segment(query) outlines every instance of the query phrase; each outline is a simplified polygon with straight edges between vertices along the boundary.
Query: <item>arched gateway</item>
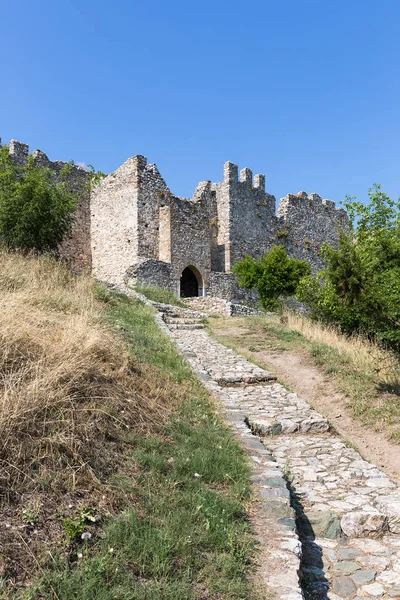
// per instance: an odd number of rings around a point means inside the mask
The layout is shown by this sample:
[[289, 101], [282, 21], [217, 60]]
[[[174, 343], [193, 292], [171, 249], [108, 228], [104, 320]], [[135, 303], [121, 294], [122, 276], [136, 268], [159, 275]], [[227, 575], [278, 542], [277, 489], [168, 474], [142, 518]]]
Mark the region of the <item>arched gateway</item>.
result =
[[202, 277], [199, 271], [193, 266], [187, 266], [183, 271], [180, 280], [180, 297], [194, 297], [203, 295], [203, 282]]

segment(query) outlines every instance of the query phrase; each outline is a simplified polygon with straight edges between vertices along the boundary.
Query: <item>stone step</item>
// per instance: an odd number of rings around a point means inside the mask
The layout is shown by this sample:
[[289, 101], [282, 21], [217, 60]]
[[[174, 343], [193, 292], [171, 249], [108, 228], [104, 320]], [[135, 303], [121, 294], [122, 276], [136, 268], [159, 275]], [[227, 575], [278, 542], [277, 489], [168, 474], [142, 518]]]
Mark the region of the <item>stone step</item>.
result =
[[178, 323], [172, 324], [169, 323], [167, 324], [170, 330], [187, 330], [204, 329], [205, 327], [204, 325], [200, 323], [190, 324], [181, 323], [177, 324]]
[[314, 416], [310, 415], [306, 418], [302, 419], [298, 417], [290, 419], [283, 416], [271, 417], [264, 415], [250, 414], [246, 414], [246, 421], [253, 432], [261, 436], [298, 433], [320, 433], [327, 432], [330, 427], [329, 422], [318, 414]]
[[214, 375], [213, 378], [220, 386], [227, 387], [237, 385], [243, 385], [259, 384], [276, 380], [276, 375], [271, 372], [267, 371], [251, 373], [244, 371], [246, 372], [239, 372], [236, 374], [230, 374]]
[[260, 435], [275, 435], [283, 433], [320, 433], [327, 432], [330, 427], [328, 420], [312, 409], [310, 405], [294, 393], [290, 392], [279, 383], [274, 383], [269, 386], [252, 386], [242, 390], [226, 390], [225, 394], [229, 399], [229, 405], [240, 409], [246, 416], [246, 420], [253, 431]]
[[166, 316], [164, 320], [168, 324], [202, 324], [202, 319], [198, 318], [190, 318], [174, 317], [174, 318]]

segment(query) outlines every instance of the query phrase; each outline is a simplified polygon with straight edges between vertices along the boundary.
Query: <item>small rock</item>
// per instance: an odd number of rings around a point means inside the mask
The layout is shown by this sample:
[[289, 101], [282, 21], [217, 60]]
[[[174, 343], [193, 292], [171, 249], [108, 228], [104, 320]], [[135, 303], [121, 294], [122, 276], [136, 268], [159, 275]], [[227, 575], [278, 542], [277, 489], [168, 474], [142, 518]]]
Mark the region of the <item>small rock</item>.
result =
[[360, 555], [360, 550], [357, 550], [353, 548], [340, 548], [338, 551], [338, 556], [342, 559], [352, 558]]
[[288, 500], [289, 500], [290, 496], [289, 490], [285, 488], [261, 488], [259, 491], [260, 497], [267, 500], [269, 499], [280, 498], [284, 498]]
[[279, 477], [268, 477], [270, 478], [263, 479], [262, 483], [266, 486], [275, 487], [281, 487], [286, 488], [286, 482], [283, 478]]
[[365, 585], [366, 584], [374, 580], [376, 575], [376, 571], [372, 570], [360, 570], [354, 573], [353, 573], [352, 577], [355, 583], [359, 586]]
[[293, 553], [300, 558], [302, 554], [302, 546], [299, 540], [295, 539], [291, 539], [285, 541], [280, 544], [280, 548], [284, 550], [288, 550]]
[[384, 496], [379, 498], [376, 503], [377, 508], [386, 515], [388, 516], [388, 526], [390, 531], [399, 535], [400, 531], [400, 496]]
[[339, 597], [344, 598], [348, 598], [353, 597], [357, 590], [355, 583], [350, 577], [335, 577], [332, 581], [332, 585], [334, 593], [338, 595]]
[[371, 513], [360, 511], [356, 511], [343, 515], [341, 522], [341, 527], [345, 535], [349, 537], [364, 537], [384, 532], [387, 526], [387, 517], [381, 513]]
[[338, 563], [334, 564], [333, 569], [339, 571], [343, 572], [344, 574], [349, 575], [360, 569], [360, 566], [354, 562], [350, 561], [339, 561]]
[[279, 518], [277, 522], [285, 527], [286, 527], [294, 531], [295, 531], [296, 527], [296, 524], [295, 519], [286, 517], [287, 518], [283, 517], [284, 518]]
[[340, 534], [340, 525], [336, 514], [330, 511], [310, 511], [305, 514], [311, 526], [316, 537], [319, 537], [333, 539], [339, 538]]
[[397, 572], [392, 570], [386, 570], [388, 571], [384, 571], [377, 576], [376, 580], [385, 584], [394, 585], [400, 585], [400, 573]]
[[377, 597], [383, 595], [385, 590], [384, 590], [383, 586], [378, 583], [374, 583], [372, 584], [366, 585], [362, 587], [362, 590], [368, 595]]
[[394, 488], [397, 486], [387, 478], [385, 477], [378, 477], [376, 478], [372, 478], [367, 480], [367, 483], [366, 481], [368, 487], [381, 488]]
[[375, 568], [380, 570], [384, 570], [390, 565], [390, 561], [388, 558], [381, 556], [361, 556], [356, 559], [363, 567], [371, 568]]

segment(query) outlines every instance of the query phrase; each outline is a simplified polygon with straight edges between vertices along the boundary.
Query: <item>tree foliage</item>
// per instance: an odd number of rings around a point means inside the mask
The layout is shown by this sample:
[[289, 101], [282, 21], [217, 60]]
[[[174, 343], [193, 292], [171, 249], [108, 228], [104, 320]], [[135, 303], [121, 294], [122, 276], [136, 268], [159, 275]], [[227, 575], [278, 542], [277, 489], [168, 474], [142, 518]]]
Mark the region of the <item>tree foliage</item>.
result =
[[315, 317], [337, 324], [348, 333], [359, 332], [379, 340], [386, 345], [400, 349], [400, 201], [391, 200], [381, 189], [381, 185], [374, 185], [369, 191], [369, 203], [363, 203], [348, 197], [344, 204], [351, 221], [349, 231], [341, 231], [337, 250], [325, 245], [322, 250], [326, 268], [316, 277], [306, 277], [301, 283], [298, 289], [298, 298], [310, 306]]
[[258, 289], [263, 307], [272, 309], [278, 307], [278, 300], [280, 296], [290, 296], [294, 294], [301, 278], [310, 273], [309, 264], [305, 261], [289, 258], [285, 249], [283, 246], [274, 246], [270, 252], [266, 253], [263, 257], [256, 259], [248, 255], [241, 261], [234, 265], [233, 271], [238, 277], [239, 284], [246, 289]]
[[55, 181], [54, 176], [50, 169], [36, 165], [32, 156], [28, 158], [27, 164], [23, 167], [15, 165], [11, 157], [7, 146], [3, 146], [0, 150], [0, 240], [10, 248], [25, 251], [35, 250], [39, 252], [56, 251], [64, 238], [70, 231], [73, 221], [73, 216], [77, 203], [77, 199], [71, 185], [68, 181], [68, 174], [72, 166], [68, 163], [63, 170], [59, 181]]

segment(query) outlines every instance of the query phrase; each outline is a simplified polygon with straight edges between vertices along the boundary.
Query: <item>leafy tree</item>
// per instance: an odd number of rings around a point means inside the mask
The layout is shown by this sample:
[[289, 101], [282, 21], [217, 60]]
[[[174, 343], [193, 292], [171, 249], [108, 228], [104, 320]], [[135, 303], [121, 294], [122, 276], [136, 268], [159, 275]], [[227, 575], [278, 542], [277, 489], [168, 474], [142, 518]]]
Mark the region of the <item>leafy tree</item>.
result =
[[322, 250], [326, 268], [316, 277], [309, 277], [302, 280], [297, 293], [298, 299], [309, 305], [312, 309], [314, 316], [329, 322], [338, 324], [342, 330], [351, 333], [356, 331], [379, 340], [386, 345], [400, 349], [400, 201], [394, 201], [381, 191], [381, 185], [374, 185], [369, 191], [370, 202], [365, 204], [348, 197], [344, 205], [348, 212], [351, 221], [349, 231], [341, 231], [337, 250], [325, 245]]
[[307, 262], [297, 259], [289, 258], [283, 246], [274, 246], [270, 252], [266, 253], [263, 257], [256, 259], [248, 255], [241, 261], [234, 265], [233, 271], [237, 276], [240, 285], [246, 289], [257, 289], [259, 293], [263, 307], [273, 309], [279, 305], [279, 296], [290, 296], [294, 294], [299, 282], [302, 278], [310, 273], [310, 268]]
[[73, 216], [77, 203], [76, 195], [68, 181], [68, 175], [71, 165], [66, 165], [61, 175], [61, 180], [55, 181], [54, 176], [50, 169], [42, 167], [36, 165], [32, 156], [29, 157], [26, 165], [22, 167], [15, 165], [11, 157], [7, 146], [3, 146], [0, 150], [0, 239], [10, 248], [25, 251], [34, 250], [40, 252], [50, 251], [55, 253], [66, 234], [70, 231], [73, 221]]

